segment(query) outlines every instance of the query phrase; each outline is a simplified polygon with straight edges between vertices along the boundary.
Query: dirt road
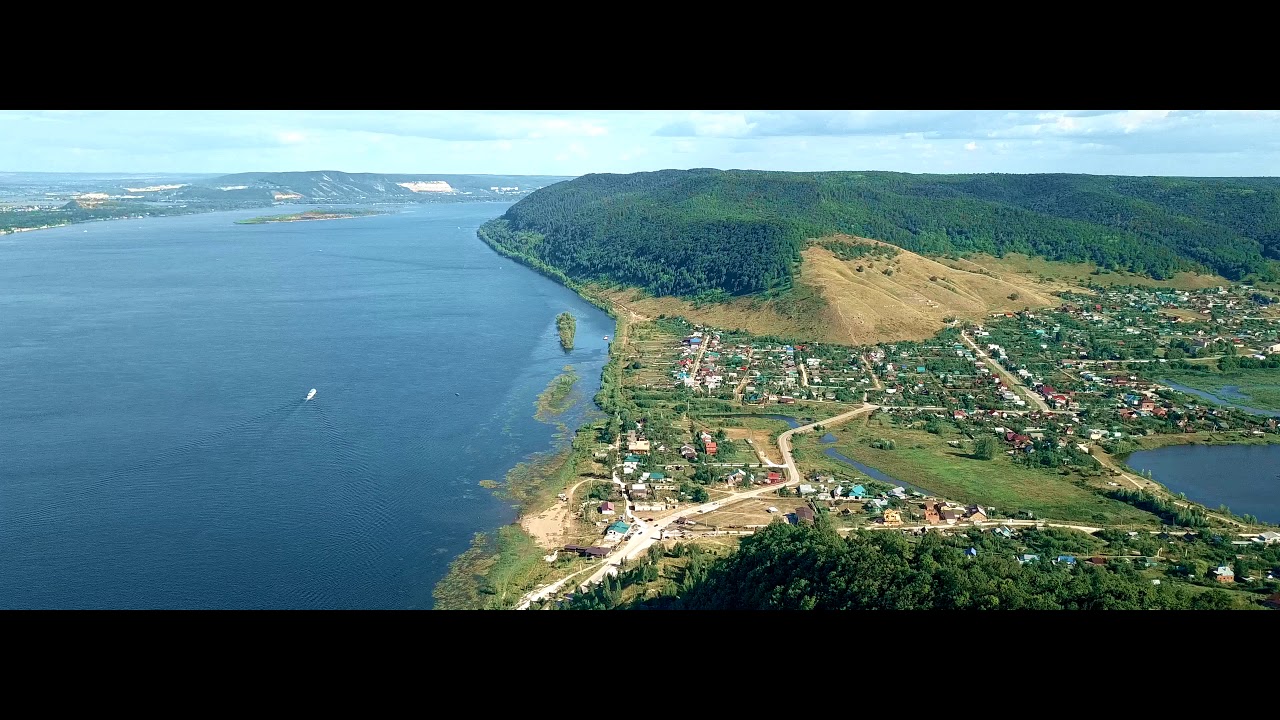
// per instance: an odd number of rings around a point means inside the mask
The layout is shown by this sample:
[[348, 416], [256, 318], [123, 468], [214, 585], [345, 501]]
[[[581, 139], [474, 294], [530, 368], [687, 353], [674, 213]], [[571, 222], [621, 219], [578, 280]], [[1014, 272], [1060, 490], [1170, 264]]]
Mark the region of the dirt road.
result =
[[789, 483], [797, 484], [801, 482], [801, 477], [792, 455], [790, 439], [793, 434], [811, 432], [815, 426], [833, 427], [861, 414], [871, 413], [880, 406], [867, 404], [863, 407], [820, 421], [786, 431], [779, 436], [778, 444], [782, 457], [783, 463], [786, 467]]
[[1044, 412], [1050, 412], [1050, 408], [1041, 396], [1033, 391], [1024, 383], [987, 354], [979, 349], [973, 340], [965, 333], [961, 332], [962, 339], [993, 371], [997, 372], [1012, 391], [1016, 392], [1020, 390], [1025, 399], [1029, 400], [1035, 407]]
[[[1095, 446], [1093, 456], [1100, 464], [1119, 473], [1119, 476], [1139, 490], [1146, 490], [1158, 496], [1167, 498], [1176, 506], [1184, 508], [1192, 507], [1190, 503], [1174, 498], [1167, 489], [1155, 482], [1131, 474], [1121, 469], [1112, 458]], [[1211, 518], [1243, 528], [1251, 527], [1243, 522], [1211, 512], [1206, 511], [1206, 515]]]
[[590, 480], [585, 478], [566, 490], [568, 501], [559, 501], [551, 507], [535, 515], [521, 518], [519, 522], [523, 529], [543, 547], [550, 550], [556, 550], [563, 546], [571, 513], [575, 509], [572, 504], [574, 495], [578, 488]]

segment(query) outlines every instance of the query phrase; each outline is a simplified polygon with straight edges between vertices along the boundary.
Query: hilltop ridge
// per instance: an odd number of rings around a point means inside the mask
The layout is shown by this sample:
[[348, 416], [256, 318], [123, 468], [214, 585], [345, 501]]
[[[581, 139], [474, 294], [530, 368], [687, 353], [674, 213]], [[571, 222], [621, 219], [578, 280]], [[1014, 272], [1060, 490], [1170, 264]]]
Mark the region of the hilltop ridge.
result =
[[918, 175], [884, 172], [837, 172], [803, 173], [700, 169], [614, 175], [588, 175], [534, 191], [485, 228], [489, 236], [512, 252], [532, 258], [576, 281], [635, 286], [651, 294], [710, 300], [778, 291], [793, 285], [807, 240], [838, 234], [874, 238], [922, 255], [1022, 254], [1060, 261], [1093, 263], [1102, 268], [1165, 279], [1181, 272], [1215, 272], [1231, 280], [1276, 279], [1280, 251], [1280, 178], [1179, 178], [1070, 175]]

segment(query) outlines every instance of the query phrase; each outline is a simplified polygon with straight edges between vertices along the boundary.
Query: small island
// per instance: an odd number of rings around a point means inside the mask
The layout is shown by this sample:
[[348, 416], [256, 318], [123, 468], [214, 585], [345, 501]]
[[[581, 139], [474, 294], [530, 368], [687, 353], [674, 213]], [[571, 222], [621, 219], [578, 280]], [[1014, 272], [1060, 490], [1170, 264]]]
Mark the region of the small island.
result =
[[562, 347], [566, 352], [573, 349], [574, 339], [576, 328], [576, 319], [572, 314], [566, 311], [557, 316], [556, 323], [558, 330], [560, 343]]
[[239, 220], [234, 224], [258, 224], [343, 219], [366, 216], [386, 214], [382, 211], [374, 210], [361, 210], [349, 209], [336, 211], [318, 211], [314, 210], [291, 214], [272, 216], [265, 216]]

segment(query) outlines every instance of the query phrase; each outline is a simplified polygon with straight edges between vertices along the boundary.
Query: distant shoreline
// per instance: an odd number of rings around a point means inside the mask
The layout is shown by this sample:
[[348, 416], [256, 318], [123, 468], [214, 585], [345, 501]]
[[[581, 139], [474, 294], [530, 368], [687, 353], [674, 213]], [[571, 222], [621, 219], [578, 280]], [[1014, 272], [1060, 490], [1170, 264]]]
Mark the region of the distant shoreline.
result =
[[244, 225], [320, 221], [347, 219], [388, 214], [384, 211], [364, 210], [347, 210], [340, 212], [306, 211], [301, 213], [272, 216], [264, 216], [235, 221], [236, 225]]

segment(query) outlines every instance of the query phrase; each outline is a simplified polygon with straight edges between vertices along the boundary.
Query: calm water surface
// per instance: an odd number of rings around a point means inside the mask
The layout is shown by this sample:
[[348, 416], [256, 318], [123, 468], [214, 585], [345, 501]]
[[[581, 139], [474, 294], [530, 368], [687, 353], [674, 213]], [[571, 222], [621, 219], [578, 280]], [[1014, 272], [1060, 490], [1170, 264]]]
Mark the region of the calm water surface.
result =
[[1221, 396], [1202, 390], [1162, 379], [1158, 381], [1175, 390], [1198, 397], [1216, 405], [1234, 407], [1242, 411], [1252, 414], [1270, 417], [1280, 417], [1280, 411], [1254, 408], [1238, 404], [1238, 401], [1248, 401], [1248, 397], [1239, 392], [1239, 386], [1225, 386], [1220, 389]]
[[[823, 449], [824, 455], [847, 465], [876, 480], [889, 484], [894, 487], [900, 486], [910, 492], [919, 492], [926, 495], [931, 494], [927, 490], [911, 483], [896, 479], [876, 469], [866, 465], [844, 455], [831, 446]], [[785, 422], [792, 428], [800, 427], [802, 423], [795, 417], [777, 414], [769, 414], [758, 416]], [[818, 442], [825, 444], [835, 443], [839, 440], [833, 433], [825, 433]]]
[[1150, 470], [1153, 478], [1175, 492], [1184, 492], [1189, 499], [1215, 509], [1224, 503], [1236, 514], [1251, 514], [1265, 522], [1280, 523], [1280, 445], [1181, 445], [1136, 452], [1127, 457], [1126, 464], [1138, 471]]
[[[598, 384], [613, 327], [609, 318], [563, 287], [489, 250], [474, 236], [477, 225], [504, 212], [507, 204], [422, 205], [381, 217], [237, 227], [233, 221], [262, 211], [95, 223], [0, 237], [0, 608], [418, 608], [431, 606], [431, 589], [474, 534], [514, 520], [513, 509], [476, 483], [499, 478], [517, 461], [552, 446], [555, 428], [532, 419], [535, 397], [566, 363], [577, 366], [582, 401], [562, 419], [572, 425], [581, 419]], [[567, 355], [558, 347], [553, 317], [566, 309], [578, 316], [577, 348]]]

